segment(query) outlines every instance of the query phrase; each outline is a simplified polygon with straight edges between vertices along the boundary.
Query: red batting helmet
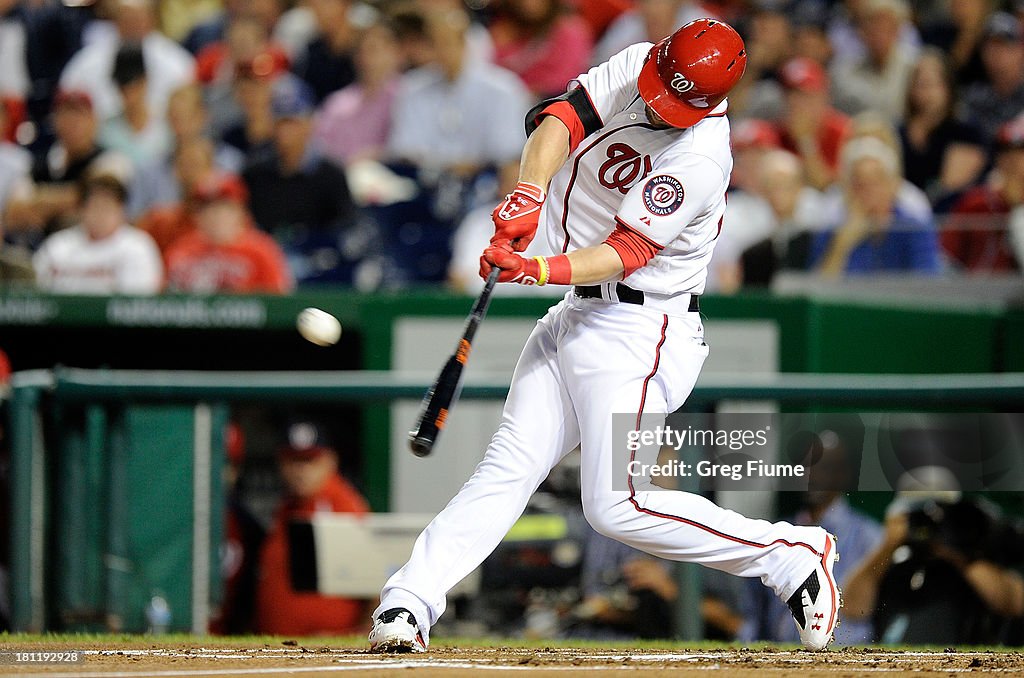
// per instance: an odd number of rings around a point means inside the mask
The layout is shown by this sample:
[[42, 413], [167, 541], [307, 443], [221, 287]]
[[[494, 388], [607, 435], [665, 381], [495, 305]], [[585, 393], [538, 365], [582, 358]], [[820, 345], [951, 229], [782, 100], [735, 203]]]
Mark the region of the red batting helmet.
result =
[[743, 75], [747, 59], [743, 41], [737, 32], [726, 23], [712, 19], [698, 19], [687, 24], [665, 39], [653, 46], [638, 78], [638, 87], [641, 96], [657, 115], [674, 127], [689, 127], [700, 121], [722, 101]]

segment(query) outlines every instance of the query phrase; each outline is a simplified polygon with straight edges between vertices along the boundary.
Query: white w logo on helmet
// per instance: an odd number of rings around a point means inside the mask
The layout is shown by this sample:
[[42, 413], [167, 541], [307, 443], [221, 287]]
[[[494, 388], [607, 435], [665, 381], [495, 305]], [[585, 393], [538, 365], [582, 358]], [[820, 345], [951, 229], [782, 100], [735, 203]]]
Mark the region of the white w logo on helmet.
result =
[[686, 93], [695, 87], [695, 83], [682, 74], [676, 71], [673, 76], [670, 85], [674, 90], [680, 94]]

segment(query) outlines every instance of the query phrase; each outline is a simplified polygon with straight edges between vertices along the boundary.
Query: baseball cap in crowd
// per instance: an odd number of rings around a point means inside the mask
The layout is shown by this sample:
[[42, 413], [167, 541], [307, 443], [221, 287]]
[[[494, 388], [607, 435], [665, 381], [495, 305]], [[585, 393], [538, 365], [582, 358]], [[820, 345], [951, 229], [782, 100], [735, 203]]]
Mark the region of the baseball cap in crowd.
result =
[[279, 448], [279, 455], [284, 458], [310, 460], [325, 454], [334, 452], [333, 447], [326, 441], [323, 431], [314, 423], [307, 421], [292, 423], [287, 430], [287, 442]]
[[995, 140], [995, 146], [997, 151], [1015, 150], [1024, 149], [1024, 114], [1002, 125], [998, 131]]
[[238, 62], [235, 67], [235, 77], [262, 80], [272, 79], [286, 72], [289, 66], [287, 57], [283, 52], [272, 50], [265, 50], [249, 59]]
[[276, 80], [273, 85], [271, 105], [272, 112], [275, 119], [290, 118], [302, 118], [312, 115], [315, 109], [315, 104], [313, 92], [304, 82], [295, 76], [285, 75]]
[[796, 57], [786, 62], [779, 71], [779, 77], [782, 84], [786, 89], [808, 92], [821, 92], [827, 90], [829, 84], [828, 75], [820, 64], [806, 57]]
[[192, 200], [200, 205], [204, 205], [220, 201], [226, 201], [241, 205], [246, 205], [248, 198], [248, 191], [243, 181], [236, 175], [228, 173], [217, 173], [202, 180], [195, 186], [192, 192]]
[[985, 25], [984, 35], [984, 39], [998, 40], [1010, 42], [1018, 42], [1024, 40], [1024, 28], [1022, 28], [1021, 22], [1012, 14], [1005, 12], [996, 12], [990, 16]]
[[781, 147], [780, 135], [772, 124], [764, 120], [756, 119], [746, 119], [738, 122], [732, 129], [731, 140], [733, 150], [737, 151], [755, 148], [760, 149], [768, 149]]
[[93, 102], [91, 96], [87, 92], [80, 90], [61, 89], [56, 94], [53, 101], [53, 108], [56, 109], [64, 107], [73, 107], [93, 111]]

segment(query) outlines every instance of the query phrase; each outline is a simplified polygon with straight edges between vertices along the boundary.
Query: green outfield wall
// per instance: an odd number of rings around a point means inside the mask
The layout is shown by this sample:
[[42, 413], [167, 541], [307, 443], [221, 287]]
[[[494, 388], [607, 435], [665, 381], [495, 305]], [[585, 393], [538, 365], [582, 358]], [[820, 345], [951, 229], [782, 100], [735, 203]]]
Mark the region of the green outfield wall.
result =
[[[409, 317], [464, 318], [472, 299], [435, 292], [372, 295], [313, 290], [286, 297], [232, 297], [80, 298], [0, 291], [0, 345], [21, 375], [8, 396], [8, 430], [13, 451], [12, 544], [15, 622], [20, 630], [145, 628], [144, 607], [156, 592], [166, 596], [174, 613], [172, 629], [200, 631], [217, 603], [219, 592], [214, 559], [221, 527], [211, 516], [223, 501], [219, 472], [223, 456], [221, 425], [233, 403], [356, 403], [362, 408], [363, 476], [356, 479], [377, 511], [389, 509], [391, 399], [420, 397], [424, 382], [390, 374], [396, 320]], [[703, 298], [701, 311], [709, 320], [766, 321], [778, 328], [778, 377], [701, 380], [692, 400], [694, 405], [726, 399], [775, 399], [792, 407], [837, 406], [988, 407], [1014, 411], [1024, 404], [1024, 376], [1000, 372], [1024, 372], [1024, 311], [951, 309], [908, 305], [886, 306], [747, 295]], [[307, 305], [323, 308], [340, 317], [345, 329], [340, 343], [325, 350], [302, 340], [294, 329], [294, 316]], [[494, 317], [538, 318], [553, 301], [540, 298], [497, 298], [489, 311]], [[508, 384], [500, 381], [466, 386], [466, 397], [501, 399]], [[841, 378], [843, 374], [918, 376]], [[971, 375], [943, 381], [943, 375]]]
[[[46, 368], [58, 363], [79, 367], [232, 369], [386, 369], [390, 364], [391, 324], [400, 316], [465, 316], [472, 299], [439, 291], [368, 295], [336, 290], [305, 290], [288, 297], [235, 296], [119, 298], [55, 296], [0, 290], [0, 345], [11, 357], [17, 369]], [[773, 297], [768, 294], [702, 298], [702, 313], [710, 319], [759, 319], [777, 322], [784, 350], [779, 368], [787, 372], [960, 373], [1014, 370], [1024, 364], [1024, 310], [973, 310], [826, 302], [801, 298]], [[306, 306], [321, 307], [339, 317], [345, 329], [339, 345], [323, 350], [304, 342], [294, 330], [295, 315]], [[553, 302], [550, 298], [498, 298], [494, 300], [489, 314], [508, 317], [540, 317]]]

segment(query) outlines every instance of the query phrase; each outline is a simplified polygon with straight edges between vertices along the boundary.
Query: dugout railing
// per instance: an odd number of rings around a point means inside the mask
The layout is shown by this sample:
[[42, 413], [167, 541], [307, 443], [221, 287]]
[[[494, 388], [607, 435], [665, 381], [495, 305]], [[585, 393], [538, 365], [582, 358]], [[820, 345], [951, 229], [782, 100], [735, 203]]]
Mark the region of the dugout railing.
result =
[[[433, 375], [386, 372], [182, 372], [57, 369], [16, 373], [6, 394], [11, 455], [11, 606], [14, 629], [39, 632], [54, 628], [144, 630], [146, 602], [156, 593], [168, 599], [174, 614], [171, 629], [203, 633], [219, 597], [218, 549], [221, 539], [220, 503], [223, 499], [220, 472], [224, 457], [221, 426], [232, 403], [358, 403], [372, 410], [398, 400], [419, 400]], [[1024, 373], [939, 375], [784, 374], [702, 377], [687, 405], [706, 408], [720, 401], [773, 401], [787, 406], [1016, 411], [1024, 404]], [[684, 569], [681, 581], [687, 605], [680, 608], [680, 636], [694, 638], [700, 635], [699, 617], [693, 604], [700, 583], [693, 569]], [[469, 379], [462, 390], [462, 398], [501, 400], [508, 391], [507, 377], [499, 379]], [[368, 463], [364, 484], [387, 480], [390, 454], [376, 454]]]

